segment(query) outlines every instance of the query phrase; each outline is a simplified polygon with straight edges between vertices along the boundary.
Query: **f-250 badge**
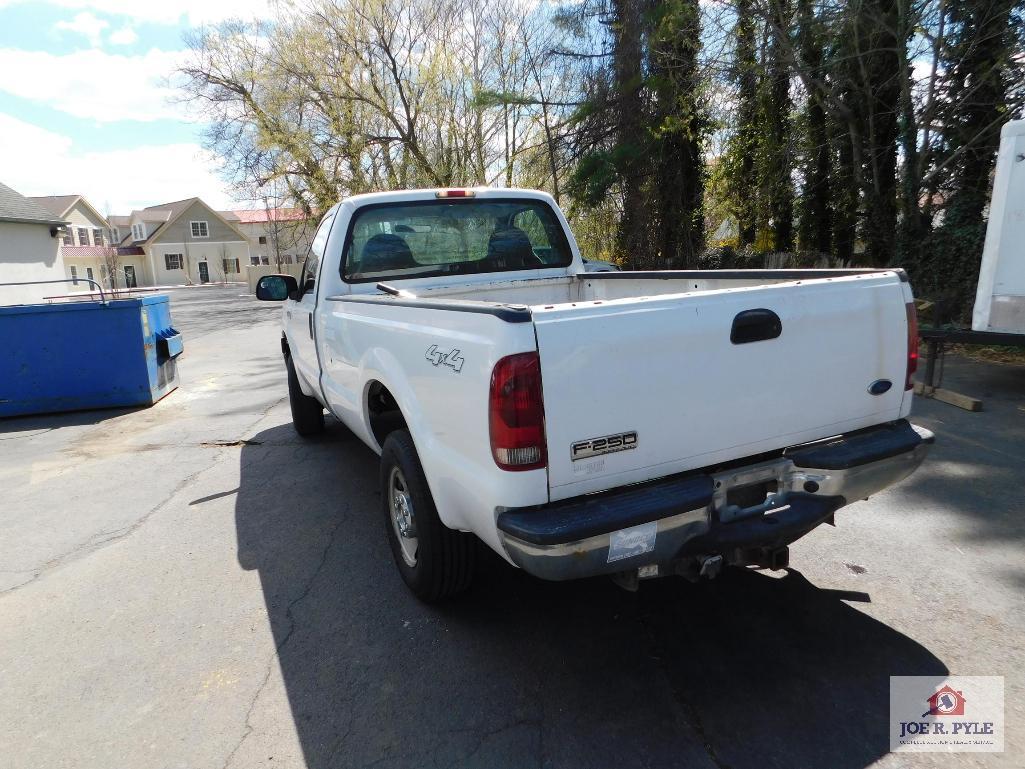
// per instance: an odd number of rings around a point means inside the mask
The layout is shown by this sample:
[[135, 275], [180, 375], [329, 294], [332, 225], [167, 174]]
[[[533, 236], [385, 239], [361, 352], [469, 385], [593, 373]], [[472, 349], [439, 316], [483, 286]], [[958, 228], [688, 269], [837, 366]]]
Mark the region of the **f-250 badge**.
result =
[[637, 445], [637, 431], [630, 431], [576, 442], [571, 445], [571, 460], [575, 461], [600, 455], [635, 449]]
[[453, 349], [450, 351], [439, 350], [436, 344], [426, 350], [425, 358], [437, 367], [443, 365], [452, 369], [457, 373], [461, 372], [465, 359], [461, 357], [459, 349]]

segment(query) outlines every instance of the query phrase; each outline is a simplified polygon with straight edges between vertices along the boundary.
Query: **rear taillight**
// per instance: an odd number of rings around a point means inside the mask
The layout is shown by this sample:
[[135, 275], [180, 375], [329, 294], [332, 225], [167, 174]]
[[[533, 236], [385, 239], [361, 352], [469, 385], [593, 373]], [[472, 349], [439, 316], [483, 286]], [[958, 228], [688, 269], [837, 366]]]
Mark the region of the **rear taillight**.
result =
[[916, 307], [913, 302], [906, 303], [907, 327], [907, 362], [905, 390], [911, 390], [913, 386], [912, 376], [916, 372], [918, 363], [919, 351], [919, 339]]
[[536, 351], [504, 357], [495, 365], [491, 380], [489, 400], [489, 422], [491, 449], [496, 463], [502, 470], [519, 471], [546, 467], [544, 416], [539, 356]]

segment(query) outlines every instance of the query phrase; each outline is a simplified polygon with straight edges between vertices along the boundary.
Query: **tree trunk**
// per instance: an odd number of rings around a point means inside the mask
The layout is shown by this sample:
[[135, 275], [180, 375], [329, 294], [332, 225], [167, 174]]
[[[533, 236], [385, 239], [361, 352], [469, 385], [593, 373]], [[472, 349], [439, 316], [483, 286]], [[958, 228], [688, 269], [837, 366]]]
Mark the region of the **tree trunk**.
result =
[[898, 114], [900, 109], [901, 71], [897, 47], [904, 44], [898, 39], [897, 30], [899, 26], [896, 0], [869, 0], [858, 28], [865, 27], [861, 41], [864, 105], [863, 116], [864, 156], [867, 167], [864, 178], [865, 212], [864, 235], [867, 261], [874, 266], [888, 265], [894, 260], [897, 223], [897, 156]]
[[[826, 115], [821, 96], [817, 91], [812, 91], [808, 97], [806, 112], [806, 156], [798, 238], [801, 250], [827, 255], [831, 250], [832, 221], [830, 186], [830, 145], [827, 130]], [[814, 14], [811, 0], [798, 0], [800, 51], [803, 65], [808, 68], [811, 77], [817, 80], [822, 79], [822, 40]]]
[[659, 106], [656, 147], [658, 160], [652, 172], [655, 193], [656, 225], [660, 266], [678, 269], [695, 267], [704, 241], [703, 197], [704, 175], [701, 145], [705, 122], [696, 97], [700, 90], [697, 72], [697, 53], [700, 47], [700, 28], [698, 0], [669, 0], [658, 7], [656, 25], [652, 36], [655, 100]]
[[[765, 113], [765, 118], [768, 141], [766, 161], [766, 185], [769, 196], [769, 209], [774, 250], [780, 252], [793, 251], [793, 219], [794, 197], [791, 175], [792, 159], [790, 121], [791, 101], [789, 93], [791, 69], [778, 36], [773, 34], [769, 49], [768, 76], [768, 90]], [[790, 29], [790, 0], [772, 0], [772, 23], [782, 30]]]
[[834, 257], [847, 263], [853, 261], [856, 232], [857, 214], [859, 201], [853, 144], [850, 132], [840, 125], [833, 125], [833, 144], [837, 147], [835, 168], [831, 184], [831, 196], [835, 204], [832, 222], [832, 250]]
[[623, 210], [618, 233], [618, 250], [625, 258], [628, 265], [635, 268], [647, 262], [647, 252], [645, 240], [645, 204], [642, 186], [643, 180], [640, 145], [645, 131], [641, 90], [642, 80], [642, 3], [637, 0], [613, 0], [615, 20], [613, 24], [614, 44], [614, 82], [618, 100], [616, 112], [616, 142], [622, 186]]
[[758, 127], [758, 82], [755, 28], [751, 0], [739, 0], [736, 7], [737, 19], [735, 28], [736, 42], [735, 76], [738, 86], [738, 127], [735, 141], [739, 157], [737, 178], [731, 180], [734, 207], [738, 228], [738, 244], [741, 248], [753, 245], [757, 234], [757, 200], [752, 191], [756, 188], [755, 179], [756, 171], [755, 154], [759, 138]]

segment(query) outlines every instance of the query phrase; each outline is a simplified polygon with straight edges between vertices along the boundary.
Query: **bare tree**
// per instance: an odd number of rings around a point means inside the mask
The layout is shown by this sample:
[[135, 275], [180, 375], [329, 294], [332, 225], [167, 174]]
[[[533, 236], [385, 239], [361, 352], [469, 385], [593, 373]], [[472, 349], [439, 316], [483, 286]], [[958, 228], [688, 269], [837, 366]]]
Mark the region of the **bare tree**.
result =
[[218, 259], [215, 268], [222, 284], [228, 283], [228, 275], [234, 271], [229, 269], [229, 250], [226, 243], [221, 243], [218, 247]]

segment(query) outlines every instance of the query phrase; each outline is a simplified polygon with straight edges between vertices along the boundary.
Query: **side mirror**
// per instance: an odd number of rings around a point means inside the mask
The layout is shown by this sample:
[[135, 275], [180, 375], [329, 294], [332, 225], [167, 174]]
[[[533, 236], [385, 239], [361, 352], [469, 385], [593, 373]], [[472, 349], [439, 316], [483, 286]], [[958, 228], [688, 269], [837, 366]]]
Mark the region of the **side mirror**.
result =
[[298, 284], [294, 277], [284, 274], [273, 274], [263, 276], [259, 279], [256, 288], [256, 298], [265, 301], [283, 301], [288, 298], [295, 296], [298, 291]]

